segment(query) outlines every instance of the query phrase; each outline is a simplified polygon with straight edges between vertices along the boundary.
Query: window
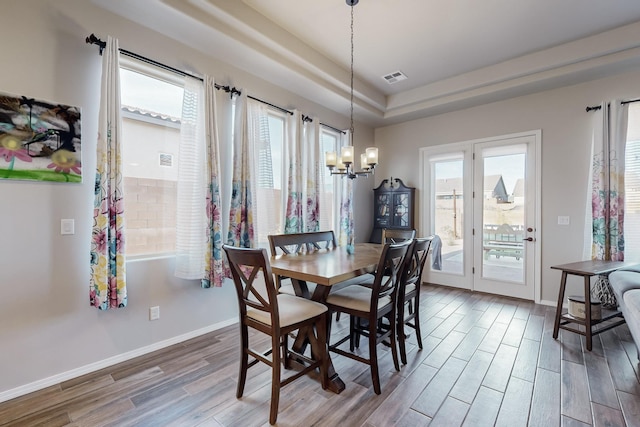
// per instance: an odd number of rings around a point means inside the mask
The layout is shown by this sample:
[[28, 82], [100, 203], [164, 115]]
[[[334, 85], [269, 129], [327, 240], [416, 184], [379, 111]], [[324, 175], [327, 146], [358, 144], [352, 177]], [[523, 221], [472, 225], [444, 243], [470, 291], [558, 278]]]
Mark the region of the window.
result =
[[640, 103], [631, 103], [629, 106], [627, 138], [625, 158], [626, 156], [625, 171], [625, 212], [624, 222], [625, 260], [635, 260], [640, 258]]
[[121, 89], [124, 187], [125, 213], [126, 251], [127, 255], [148, 255], [174, 252], [176, 235], [176, 212], [178, 164], [180, 133], [180, 119], [182, 107], [183, 85], [181, 78], [173, 74], [165, 75], [158, 69], [148, 69], [131, 61], [124, 61], [121, 65]]
[[338, 197], [336, 190], [336, 177], [331, 175], [329, 169], [324, 166], [324, 153], [329, 151], [338, 152], [339, 138], [339, 134], [335, 131], [321, 127], [321, 151], [322, 155], [320, 161], [320, 166], [323, 176], [320, 198], [320, 231], [333, 230], [337, 233], [339, 227], [338, 223], [339, 213], [336, 208], [339, 206]]

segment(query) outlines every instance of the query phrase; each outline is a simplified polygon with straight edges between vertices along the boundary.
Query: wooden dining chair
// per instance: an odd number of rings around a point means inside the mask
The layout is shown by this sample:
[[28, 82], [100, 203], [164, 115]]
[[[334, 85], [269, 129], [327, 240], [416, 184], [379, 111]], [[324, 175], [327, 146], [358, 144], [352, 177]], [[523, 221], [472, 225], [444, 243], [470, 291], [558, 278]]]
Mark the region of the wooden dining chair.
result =
[[[268, 235], [271, 256], [275, 256], [281, 254], [289, 254], [306, 252], [310, 252], [323, 249], [334, 249], [338, 246], [333, 230], [329, 231]], [[297, 294], [291, 281], [287, 278], [276, 275], [275, 283], [279, 292], [294, 295], [300, 295], [310, 299], [316, 284], [310, 284], [312, 289], [299, 289]]]
[[[240, 398], [243, 394], [248, 369], [259, 362], [269, 365], [272, 370], [271, 400], [269, 422], [275, 424], [278, 413], [280, 388], [319, 367], [322, 388], [326, 389], [328, 385], [328, 360], [326, 332], [327, 318], [327, 309], [325, 305], [302, 298], [277, 292], [266, 250], [239, 248], [223, 245], [228, 260], [237, 293], [239, 307], [241, 346], [241, 355], [236, 396]], [[311, 358], [288, 349], [287, 334], [297, 330], [306, 333], [311, 345]], [[248, 328], [252, 328], [271, 337], [271, 348], [265, 352], [258, 352], [250, 347]], [[291, 355], [303, 368], [285, 379], [281, 379], [281, 364], [288, 368]], [[249, 362], [249, 355], [254, 359]]]
[[[332, 312], [342, 312], [350, 315], [350, 328], [348, 334], [330, 346], [328, 350], [369, 365], [375, 394], [381, 394], [377, 354], [377, 346], [385, 340], [389, 340], [395, 369], [399, 371], [396, 339], [397, 299], [397, 287], [406, 254], [412, 242], [407, 241], [399, 244], [385, 244], [376, 269], [374, 280], [370, 287], [366, 286], [351, 286], [329, 294], [326, 301], [329, 311], [329, 319]], [[368, 337], [369, 349], [369, 358], [354, 353], [354, 340], [356, 335], [361, 335]], [[378, 324], [384, 317], [388, 320], [390, 328], [378, 328]], [[349, 340], [350, 345], [350, 352], [338, 347]], [[327, 333], [330, 341], [330, 324]]]
[[400, 352], [400, 357], [403, 364], [407, 364], [406, 349], [406, 340], [407, 336], [404, 331], [406, 326], [413, 328], [416, 332], [416, 337], [419, 348], [423, 350], [420, 327], [420, 320], [419, 316], [420, 310], [420, 299], [421, 279], [424, 266], [428, 256], [433, 236], [423, 238], [419, 238], [415, 239], [411, 249], [405, 258], [405, 263], [399, 283], [398, 289], [397, 308], [398, 314], [397, 327], [398, 341]]
[[[271, 255], [299, 253], [304, 252], [312, 252], [318, 250], [332, 250], [337, 248], [337, 242], [333, 230], [325, 231], [298, 233], [271, 235], [268, 236], [270, 247]], [[307, 288], [296, 290], [291, 280], [285, 277], [276, 276], [276, 284], [279, 292], [303, 296], [310, 299], [314, 291], [316, 284], [307, 282]], [[336, 284], [331, 287], [331, 292], [334, 292], [345, 287], [365, 281], [366, 277], [356, 277], [340, 283]], [[336, 320], [340, 320], [340, 313], [337, 313]]]
[[416, 229], [382, 229], [381, 240], [382, 243], [398, 243], [403, 241], [410, 240], [414, 239], [416, 235]]

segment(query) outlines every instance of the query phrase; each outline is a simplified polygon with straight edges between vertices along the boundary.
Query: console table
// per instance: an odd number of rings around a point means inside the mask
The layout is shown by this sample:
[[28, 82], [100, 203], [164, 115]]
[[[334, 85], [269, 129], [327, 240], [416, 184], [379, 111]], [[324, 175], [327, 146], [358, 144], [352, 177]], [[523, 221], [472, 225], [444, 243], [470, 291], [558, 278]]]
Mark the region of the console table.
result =
[[[616, 310], [608, 310], [602, 309], [602, 314], [601, 319], [592, 319], [591, 310], [590, 295], [591, 277], [597, 275], [606, 274], [621, 268], [638, 264], [629, 262], [592, 260], [552, 266], [552, 269], [562, 270], [561, 281], [558, 298], [553, 334], [553, 338], [557, 340], [559, 329], [564, 329], [582, 335], [586, 337], [586, 346], [588, 351], [592, 351], [592, 337], [595, 335], [625, 323], [624, 319], [621, 312]], [[584, 283], [585, 319], [576, 318], [563, 311], [563, 302], [565, 293], [566, 279], [569, 274], [584, 277]], [[594, 327], [601, 323], [616, 318], [620, 318], [616, 321], [597, 328]], [[574, 326], [569, 326], [572, 324], [584, 325], [585, 332]]]

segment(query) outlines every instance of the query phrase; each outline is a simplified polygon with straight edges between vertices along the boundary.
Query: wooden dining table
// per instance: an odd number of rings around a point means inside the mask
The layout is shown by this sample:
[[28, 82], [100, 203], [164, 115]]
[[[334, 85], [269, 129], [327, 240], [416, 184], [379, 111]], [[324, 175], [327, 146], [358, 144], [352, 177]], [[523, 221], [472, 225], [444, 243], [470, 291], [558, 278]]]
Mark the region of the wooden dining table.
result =
[[[370, 243], [355, 244], [355, 253], [349, 254], [344, 246], [328, 250], [321, 250], [304, 253], [283, 254], [270, 257], [270, 261], [272, 272], [278, 275], [291, 278], [294, 288], [299, 296], [308, 295], [307, 288], [307, 282], [317, 283], [314, 291], [311, 295], [312, 300], [323, 303], [325, 302], [332, 286], [374, 271], [380, 259], [383, 245]], [[344, 391], [345, 385], [336, 372], [330, 358], [328, 371], [329, 381], [329, 389], [337, 393]], [[295, 351], [303, 352], [308, 341], [303, 333], [299, 335], [293, 345]]]

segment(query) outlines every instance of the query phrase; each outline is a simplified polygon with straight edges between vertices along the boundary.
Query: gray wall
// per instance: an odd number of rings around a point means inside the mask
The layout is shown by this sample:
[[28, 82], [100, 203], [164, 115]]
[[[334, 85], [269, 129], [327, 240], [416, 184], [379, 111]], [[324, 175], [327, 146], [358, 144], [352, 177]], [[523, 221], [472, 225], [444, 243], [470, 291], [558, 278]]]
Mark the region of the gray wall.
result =
[[[584, 220], [591, 138], [591, 115], [585, 112], [585, 107], [615, 98], [632, 99], [640, 96], [640, 71], [634, 72], [503, 101], [378, 129], [375, 133], [381, 156], [384, 160], [379, 171], [386, 176], [402, 177], [406, 185], [420, 187], [419, 148], [540, 129], [542, 133], [541, 190], [542, 230], [538, 234], [538, 244], [542, 245], [541, 273], [542, 300], [548, 302], [557, 300], [560, 277], [559, 271], [549, 269], [552, 265], [582, 260]], [[569, 215], [571, 222], [569, 226], [557, 226], [558, 215]], [[416, 217], [420, 219], [422, 191], [418, 190]], [[403, 149], [398, 148], [401, 140]], [[571, 286], [576, 286], [571, 279]]]
[[[128, 262], [128, 308], [103, 312], [88, 306], [89, 260], [101, 61], [97, 47], [84, 44], [84, 38], [92, 32], [104, 39], [108, 34], [118, 38], [121, 47], [180, 68], [187, 63], [192, 71], [213, 75], [219, 83], [234, 85], [257, 97], [288, 108], [297, 107], [306, 114], [318, 115], [324, 123], [347, 129], [348, 119], [222, 62], [216, 61], [147, 29], [99, 9], [86, 0], [3, 0], [3, 25], [0, 29], [4, 66], [0, 67], [0, 91], [82, 107], [82, 152], [83, 184], [67, 184], [0, 180], [0, 402], [142, 352], [234, 322], [237, 308], [234, 287], [229, 283], [218, 289], [201, 289], [198, 282], [173, 278], [172, 258]], [[356, 201], [357, 212], [365, 212], [358, 224], [358, 236], [369, 236], [372, 181], [360, 185]], [[373, 140], [373, 129], [358, 125], [356, 142], [358, 153]], [[59, 231], [61, 218], [74, 218], [76, 234], [62, 236]], [[152, 322], [148, 321], [148, 308], [160, 305], [161, 319]]]

